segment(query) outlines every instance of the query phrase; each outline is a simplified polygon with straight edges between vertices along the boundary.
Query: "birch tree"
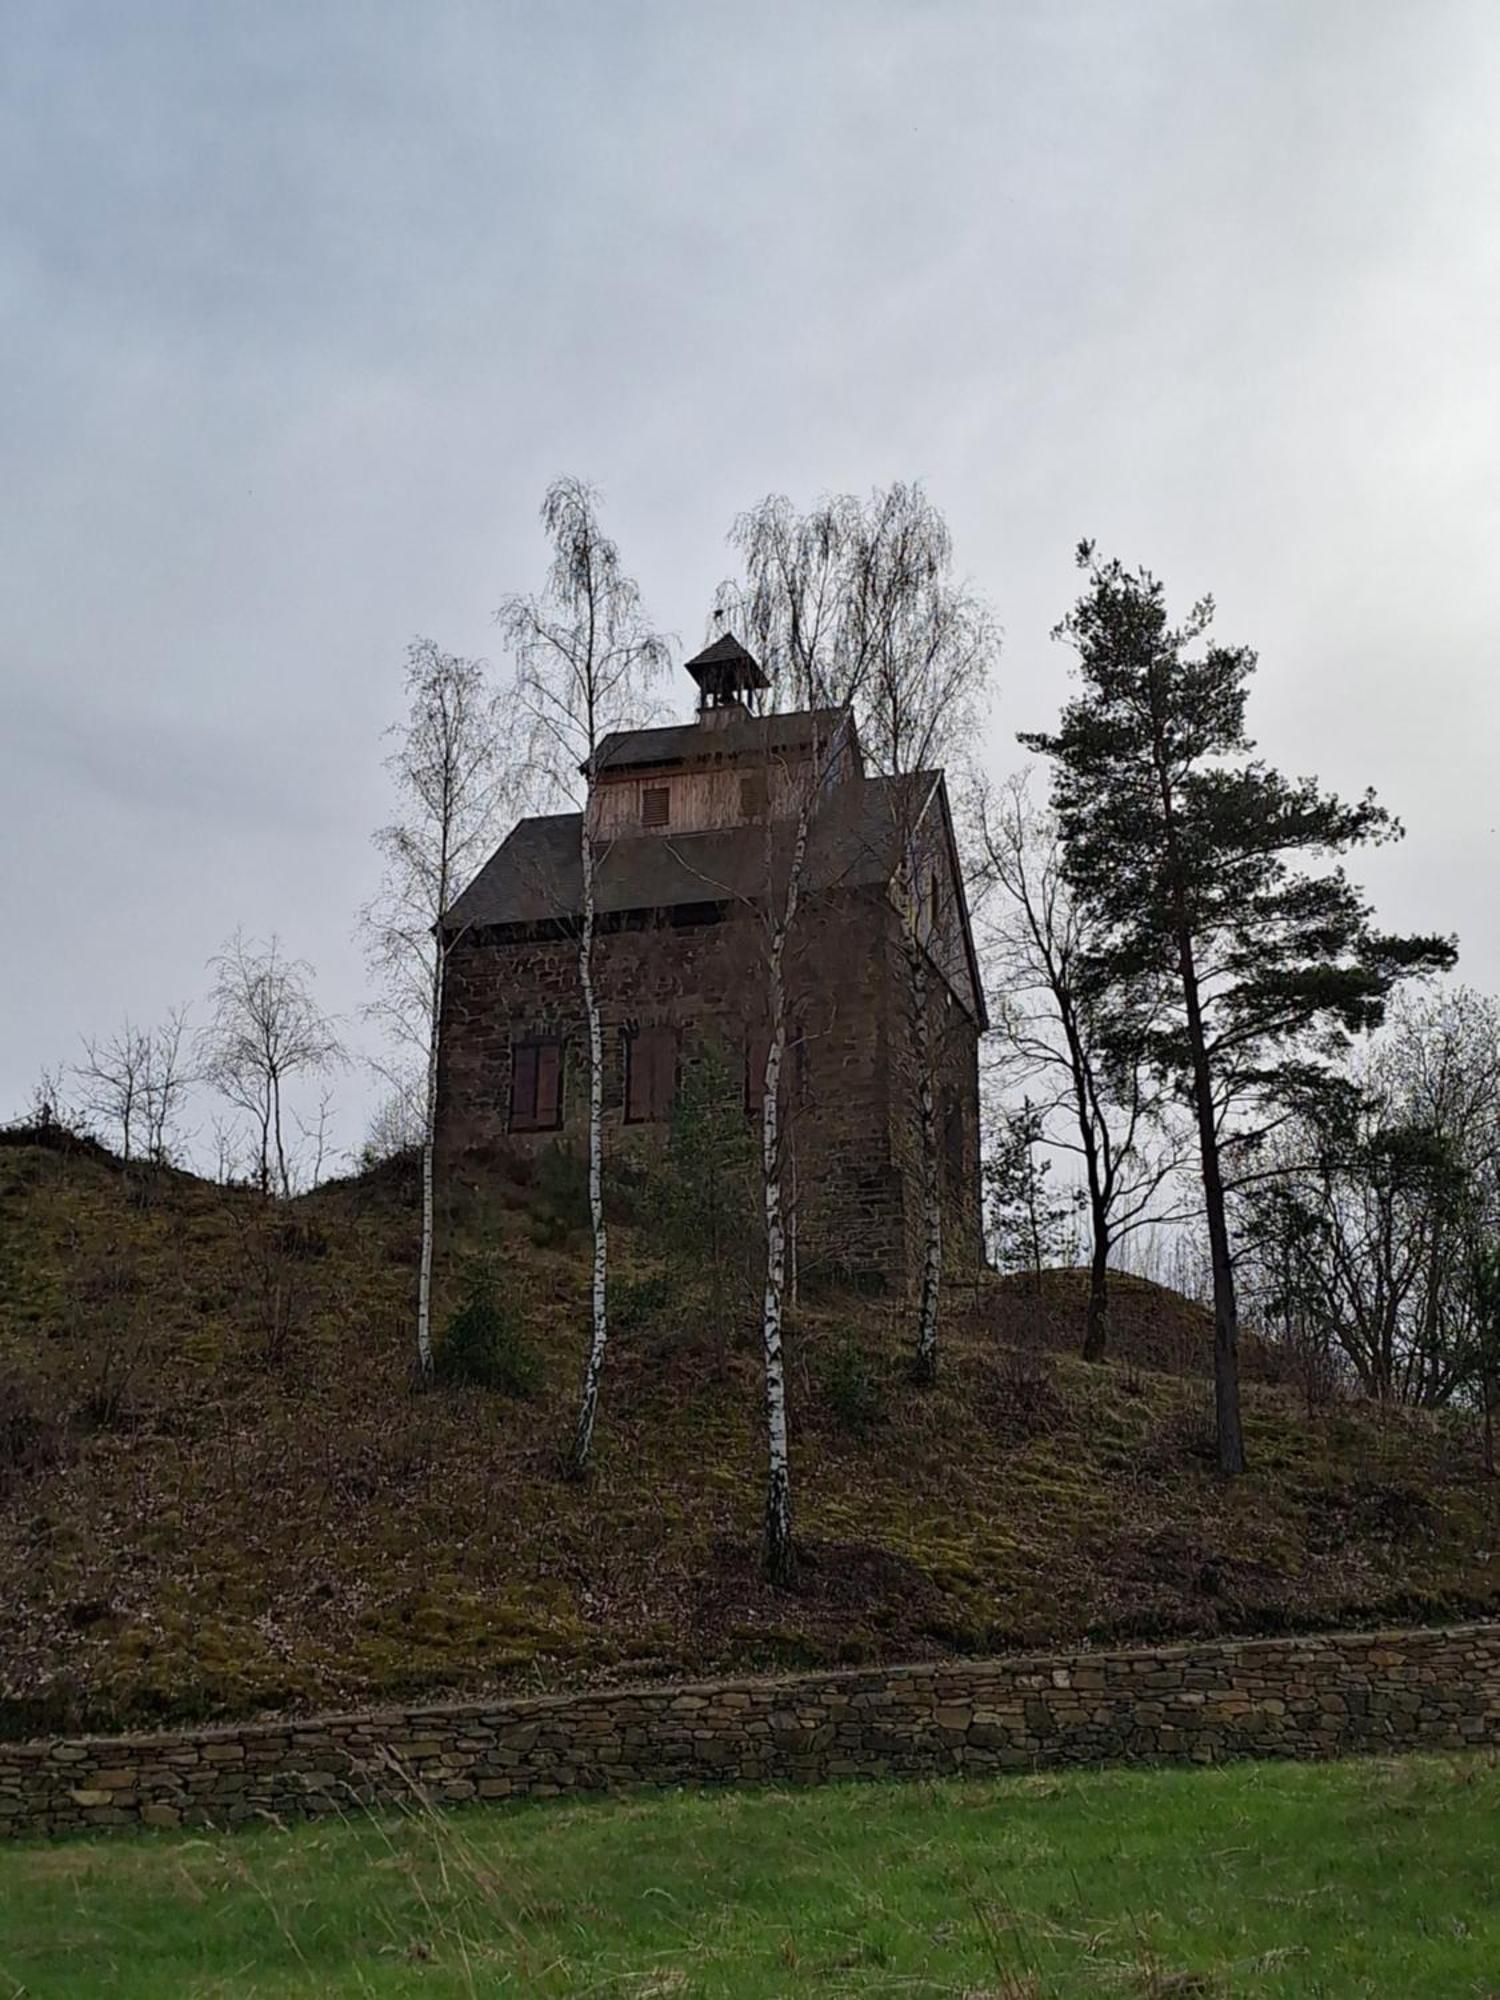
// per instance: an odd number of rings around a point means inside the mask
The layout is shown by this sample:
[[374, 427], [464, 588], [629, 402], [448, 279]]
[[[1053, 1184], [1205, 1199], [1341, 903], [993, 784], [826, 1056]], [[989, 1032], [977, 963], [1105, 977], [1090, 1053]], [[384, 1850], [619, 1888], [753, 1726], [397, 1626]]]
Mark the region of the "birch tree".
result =
[[997, 1039], [1006, 1080], [1039, 1091], [1037, 1111], [1051, 1141], [1081, 1162], [1092, 1232], [1084, 1359], [1100, 1361], [1108, 1348], [1109, 1260], [1118, 1243], [1136, 1229], [1181, 1218], [1167, 1193], [1183, 1156], [1170, 1093], [1151, 1072], [1142, 1043], [1110, 1052], [1105, 1045], [1108, 996], [1092, 989], [1085, 976], [1090, 940], [1087, 918], [1068, 885], [1057, 821], [1032, 802], [1026, 773], [980, 802], [978, 816], [985, 917], [983, 949], [996, 992]]
[[948, 544], [916, 489], [898, 485], [867, 499], [839, 495], [801, 515], [784, 496], [770, 496], [735, 522], [730, 539], [743, 561], [743, 577], [720, 587], [718, 610], [756, 656], [770, 683], [770, 706], [808, 713], [812, 740], [790, 823], [767, 820], [765, 892], [758, 905], [764, 944], [767, 1034], [761, 1097], [761, 1165], [766, 1233], [762, 1328], [768, 1467], [763, 1550], [764, 1572], [774, 1584], [789, 1582], [793, 1567], [792, 1512], [783, 1336], [788, 1248], [782, 1081], [788, 1044], [788, 949], [807, 891], [807, 862], [813, 825], [846, 750], [848, 718], [874, 685], [881, 666], [904, 658], [894, 638], [944, 572]]
[[344, 1051], [331, 1021], [319, 1010], [312, 992], [313, 969], [306, 961], [287, 958], [275, 933], [263, 943], [238, 930], [209, 964], [215, 980], [210, 997], [212, 1017], [199, 1042], [204, 1077], [252, 1121], [256, 1183], [262, 1193], [292, 1194], [292, 1182], [284, 1131], [284, 1091], [290, 1080], [324, 1073], [344, 1062]]
[[[373, 836], [386, 865], [381, 890], [361, 916], [368, 963], [385, 988], [373, 1009], [408, 1059], [390, 1079], [398, 1093], [420, 1103], [422, 1213], [416, 1334], [418, 1368], [425, 1378], [432, 1374], [431, 1302], [435, 1228], [434, 1153], [443, 989], [449, 955], [462, 933], [446, 929], [442, 921], [457, 893], [493, 846], [507, 791], [497, 704], [482, 663], [445, 652], [427, 638], [409, 647], [405, 679], [407, 715], [389, 731], [397, 740], [386, 766], [396, 783], [400, 815]], [[409, 1089], [410, 1059], [418, 1059], [423, 1079], [419, 1094]]]
[[874, 533], [886, 544], [888, 579], [862, 578], [874, 591], [871, 664], [856, 699], [861, 745], [874, 772], [903, 781], [889, 787], [898, 861], [893, 900], [899, 918], [911, 1043], [921, 1189], [921, 1255], [913, 1344], [915, 1379], [928, 1384], [936, 1378], [943, 1256], [941, 1163], [932, 1008], [933, 978], [954, 915], [947, 898], [924, 893], [924, 884], [947, 880], [937, 778], [944, 769], [968, 770], [982, 702], [999, 649], [999, 630], [973, 591], [951, 578], [951, 540], [945, 520], [919, 487], [897, 483], [876, 503]]
[[144, 1110], [149, 1157], [158, 1165], [170, 1160], [182, 1140], [180, 1121], [190, 1091], [199, 1079], [192, 1061], [187, 1009], [173, 1008], [166, 1017], [148, 1036], [144, 1082]]
[[567, 1464], [575, 1478], [585, 1475], [592, 1461], [600, 1388], [608, 1337], [608, 1240], [603, 1195], [603, 1036], [595, 973], [597, 847], [590, 822], [600, 745], [609, 733], [650, 720], [649, 687], [668, 662], [669, 648], [641, 610], [638, 586], [623, 570], [618, 548], [600, 526], [597, 492], [579, 479], [564, 476], [548, 487], [540, 517], [554, 553], [546, 589], [539, 597], [508, 597], [497, 616], [515, 661], [514, 701], [527, 735], [526, 756], [533, 787], [547, 800], [563, 799], [579, 808], [581, 889], [576, 953], [588, 1048], [588, 1184], [592, 1236], [591, 1329], [578, 1415]]

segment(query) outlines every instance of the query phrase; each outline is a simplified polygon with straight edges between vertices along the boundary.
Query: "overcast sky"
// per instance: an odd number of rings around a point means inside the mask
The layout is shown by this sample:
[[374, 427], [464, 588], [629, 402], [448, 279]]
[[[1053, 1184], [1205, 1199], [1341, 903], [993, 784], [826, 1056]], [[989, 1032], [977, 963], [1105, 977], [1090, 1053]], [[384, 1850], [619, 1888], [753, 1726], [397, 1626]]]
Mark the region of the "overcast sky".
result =
[[[986, 590], [1007, 633], [991, 758], [1011, 768], [1015, 730], [1048, 724], [1067, 689], [1068, 655], [1047, 636], [1076, 593], [1075, 541], [1156, 569], [1177, 605], [1211, 589], [1223, 638], [1260, 649], [1251, 726], [1273, 759], [1349, 791], [1374, 783], [1409, 835], [1358, 868], [1391, 924], [1460, 933], [1464, 977], [1500, 991], [1500, 14], [1493, 0], [905, 0], [905, 4], [254, 0], [0, 0], [0, 672], [4, 855], [0, 1115], [22, 1107], [41, 1068], [74, 1057], [81, 1037], [203, 995], [205, 961], [237, 923], [315, 961], [325, 1003], [353, 1020], [364, 994], [352, 918], [377, 879], [369, 832], [388, 811], [380, 758], [411, 636], [494, 657], [493, 607], [542, 580], [538, 500], [559, 471], [591, 478], [653, 616], [690, 646], [700, 641], [732, 514], [773, 488], [799, 499], [919, 477], [951, 520], [959, 566]], [[369, 1087], [348, 1082], [341, 1137], [357, 1144]]]

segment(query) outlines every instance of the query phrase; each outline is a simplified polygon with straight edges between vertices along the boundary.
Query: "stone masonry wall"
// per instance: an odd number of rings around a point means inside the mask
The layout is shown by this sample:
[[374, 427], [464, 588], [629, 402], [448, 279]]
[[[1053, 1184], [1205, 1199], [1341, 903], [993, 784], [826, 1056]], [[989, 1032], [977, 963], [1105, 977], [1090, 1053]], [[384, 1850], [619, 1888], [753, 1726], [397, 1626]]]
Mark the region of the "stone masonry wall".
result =
[[935, 1663], [768, 1680], [597, 1691], [122, 1738], [0, 1745], [0, 1835], [42, 1835], [105, 1827], [213, 1825], [341, 1811], [355, 1805], [527, 1798], [625, 1786], [1018, 1770], [1129, 1759], [1213, 1761], [1236, 1756], [1326, 1757], [1353, 1751], [1459, 1750], [1500, 1741], [1500, 1626], [1224, 1642], [1050, 1658]]
[[[979, 1116], [978, 1031], [975, 1021], [957, 1001], [949, 984], [934, 971], [928, 983], [928, 1039], [937, 1118], [944, 1263], [951, 1277], [974, 1278], [983, 1260]], [[890, 1148], [907, 1188], [905, 1245], [908, 1269], [919, 1269], [922, 1252], [922, 1144], [919, 1111], [920, 1074], [914, 1030], [914, 992], [899, 919], [892, 910], [886, 916], [885, 954], [892, 1004], [888, 1048]], [[950, 1131], [949, 1116], [956, 1108], [958, 1128]]]
[[[798, 1241], [805, 1273], [826, 1257], [901, 1282], [905, 1239], [903, 1175], [891, 1152], [887, 1046], [890, 997], [883, 951], [884, 905], [853, 896], [808, 909], [786, 967], [790, 1005], [803, 1045], [789, 1065], [785, 1106], [802, 1221]], [[536, 1151], [563, 1138], [581, 1147], [586, 1126], [586, 1059], [574, 940], [566, 936], [516, 939], [478, 934], [460, 944], [451, 957], [445, 995], [439, 1094], [438, 1176], [442, 1188], [482, 1183], [486, 1151]], [[605, 1114], [612, 1148], [659, 1144], [665, 1126], [624, 1124], [626, 1037], [637, 1027], [668, 1026], [679, 1032], [683, 1057], [712, 1035], [738, 1063], [748, 1034], [762, 1027], [765, 1006], [762, 931], [750, 918], [681, 922], [666, 911], [639, 925], [600, 933], [595, 960], [605, 1042]], [[515, 1135], [508, 1130], [512, 1039], [564, 1037], [564, 1132]]]

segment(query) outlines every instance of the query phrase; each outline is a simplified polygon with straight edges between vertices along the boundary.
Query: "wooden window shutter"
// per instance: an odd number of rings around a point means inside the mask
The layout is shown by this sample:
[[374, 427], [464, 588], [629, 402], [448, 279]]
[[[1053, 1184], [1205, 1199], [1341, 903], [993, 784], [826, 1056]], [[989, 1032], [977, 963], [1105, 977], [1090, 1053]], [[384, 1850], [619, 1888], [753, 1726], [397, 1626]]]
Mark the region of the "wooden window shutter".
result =
[[626, 1121], [633, 1124], [670, 1118], [675, 1091], [677, 1066], [677, 1037], [671, 1027], [644, 1027], [631, 1034], [626, 1045]]
[[557, 1130], [562, 1122], [562, 1048], [560, 1042], [531, 1040], [513, 1043], [512, 1058], [510, 1129], [517, 1131]]
[[669, 1029], [661, 1029], [654, 1038], [653, 1085], [653, 1115], [664, 1120], [671, 1116], [676, 1090], [678, 1049], [676, 1033]]
[[665, 786], [645, 786], [641, 794], [641, 822], [644, 827], [651, 828], [665, 827], [669, 823], [670, 803], [670, 789]]
[[626, 1045], [626, 1096], [625, 1113], [626, 1123], [647, 1122], [650, 1115], [650, 1095], [643, 1054], [641, 1033], [637, 1031], [629, 1036]]
[[541, 1043], [536, 1050], [536, 1122], [538, 1129], [556, 1129], [561, 1123], [561, 1046], [558, 1042]]
[[537, 1066], [537, 1046], [534, 1042], [513, 1045], [510, 1125], [513, 1130], [533, 1129], [535, 1119]]

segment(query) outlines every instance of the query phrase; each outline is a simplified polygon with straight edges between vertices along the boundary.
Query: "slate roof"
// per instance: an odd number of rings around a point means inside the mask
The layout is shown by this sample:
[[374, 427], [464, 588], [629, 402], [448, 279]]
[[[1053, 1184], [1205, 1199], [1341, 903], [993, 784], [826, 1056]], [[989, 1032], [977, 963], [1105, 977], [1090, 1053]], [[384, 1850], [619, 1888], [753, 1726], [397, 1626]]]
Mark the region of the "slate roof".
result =
[[760, 665], [732, 633], [726, 633], [685, 663], [685, 669], [705, 691], [720, 692], [746, 688], [765, 688], [770, 684]]
[[599, 771], [725, 759], [748, 755], [773, 756], [809, 746], [815, 740], [828, 741], [843, 716], [837, 709], [758, 715], [727, 709], [717, 711], [713, 725], [701, 722], [610, 734], [602, 740], [595, 763]]
[[726, 632], [686, 662], [685, 667], [689, 672], [698, 667], [727, 664], [742, 666], [747, 664], [760, 673], [759, 664], [732, 632]]
[[[598, 857], [595, 877], [596, 911], [608, 913], [756, 899], [767, 887], [766, 826], [749, 825], [672, 834], [644, 833], [617, 837]], [[911, 828], [934, 806], [940, 813], [956, 882], [961, 880], [941, 772], [921, 772], [897, 777], [860, 777], [833, 788], [811, 828], [804, 887], [810, 895], [887, 886], [896, 871], [900, 831]], [[581, 903], [580, 813], [522, 819], [451, 906], [444, 920], [445, 931], [527, 924], [576, 917]], [[987, 1027], [983, 986], [961, 892], [962, 941], [978, 1024]], [[785, 868], [795, 824], [782, 820], [771, 827], [773, 869]]]
[[[692, 903], [752, 899], [764, 891], [766, 875], [766, 827], [748, 825], [673, 834], [634, 834], [618, 837], [600, 854], [596, 871], [596, 908], [602, 912], [671, 907]], [[580, 814], [573, 813], [523, 819], [450, 908], [445, 928], [531, 923], [576, 914], [581, 903]], [[896, 778], [853, 779], [835, 788], [813, 822], [805, 881], [810, 894], [837, 888], [880, 887], [889, 881], [897, 864], [898, 787], [932, 788], [936, 773]], [[772, 826], [773, 860], [785, 864], [794, 824], [788, 820]]]

